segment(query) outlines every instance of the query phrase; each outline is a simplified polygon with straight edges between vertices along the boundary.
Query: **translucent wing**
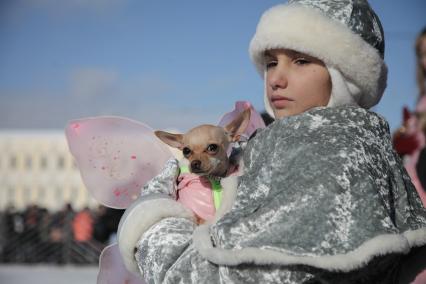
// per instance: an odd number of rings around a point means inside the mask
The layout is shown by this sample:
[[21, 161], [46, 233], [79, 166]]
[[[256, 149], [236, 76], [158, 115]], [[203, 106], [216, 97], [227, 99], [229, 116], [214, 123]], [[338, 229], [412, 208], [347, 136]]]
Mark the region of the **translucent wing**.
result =
[[244, 134], [248, 138], [259, 128], [264, 128], [265, 124], [261, 116], [248, 101], [237, 101], [235, 104], [235, 108], [233, 111], [229, 112], [222, 116], [218, 125], [223, 127], [225, 126], [229, 123], [240, 113], [249, 108], [251, 109], [250, 122]]
[[134, 274], [128, 271], [125, 267], [120, 254], [117, 244], [113, 244], [105, 248], [102, 252], [100, 258], [99, 265], [100, 267], [97, 279], [97, 284], [115, 284], [119, 283], [126, 284], [145, 284], [145, 281], [138, 277]]
[[139, 196], [141, 187], [148, 181], [159, 173], [167, 160], [172, 157], [170, 150], [155, 136], [151, 128], [141, 123], [120, 117], [96, 117], [75, 120], [70, 122], [66, 128], [66, 136], [70, 150], [75, 159], [85, 185], [96, 200], [109, 207], [124, 209]]

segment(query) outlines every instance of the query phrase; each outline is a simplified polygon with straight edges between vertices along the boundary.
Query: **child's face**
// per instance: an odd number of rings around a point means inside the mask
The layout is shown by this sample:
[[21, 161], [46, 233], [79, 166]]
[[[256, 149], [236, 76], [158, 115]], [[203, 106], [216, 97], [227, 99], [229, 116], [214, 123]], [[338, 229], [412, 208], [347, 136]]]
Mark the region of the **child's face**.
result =
[[421, 59], [421, 64], [422, 66], [424, 71], [426, 72], [426, 36], [423, 36], [420, 43], [419, 53], [420, 61]]
[[327, 69], [322, 61], [305, 54], [286, 49], [276, 49], [265, 52], [266, 74], [266, 93], [276, 118], [280, 118], [299, 114], [314, 107], [327, 105], [329, 101], [331, 92], [331, 79]]

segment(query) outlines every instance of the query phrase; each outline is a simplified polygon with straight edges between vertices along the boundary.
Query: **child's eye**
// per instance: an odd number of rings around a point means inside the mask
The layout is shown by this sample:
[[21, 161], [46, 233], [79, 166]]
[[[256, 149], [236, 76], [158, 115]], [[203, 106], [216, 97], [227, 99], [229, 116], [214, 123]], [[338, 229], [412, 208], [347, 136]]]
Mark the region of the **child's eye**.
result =
[[210, 144], [209, 146], [208, 144], [207, 151], [212, 153], [216, 153], [218, 149], [218, 145], [214, 144]]
[[298, 65], [305, 65], [310, 63], [310, 61], [304, 58], [298, 58], [293, 61]]
[[266, 69], [268, 69], [276, 66], [278, 63], [277, 61], [270, 60], [268, 61], [267, 61], [265, 65], [266, 67]]
[[188, 147], [184, 147], [186, 148], [183, 148], [182, 152], [183, 152], [184, 157], [188, 157], [191, 153], [192, 152]]

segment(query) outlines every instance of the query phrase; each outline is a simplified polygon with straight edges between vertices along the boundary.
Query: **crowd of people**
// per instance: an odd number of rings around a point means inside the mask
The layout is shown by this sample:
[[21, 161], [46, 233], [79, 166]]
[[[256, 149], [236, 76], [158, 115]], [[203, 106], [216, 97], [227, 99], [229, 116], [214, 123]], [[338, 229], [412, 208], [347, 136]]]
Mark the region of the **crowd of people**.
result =
[[113, 241], [123, 211], [100, 206], [95, 210], [85, 208], [76, 212], [70, 204], [66, 204], [63, 209], [57, 212], [50, 212], [45, 208], [34, 205], [28, 207], [24, 210], [18, 210], [10, 205], [4, 212], [0, 212], [0, 263], [42, 263], [65, 264], [71, 263], [82, 264], [92, 263], [97, 265], [100, 253], [104, 247]]

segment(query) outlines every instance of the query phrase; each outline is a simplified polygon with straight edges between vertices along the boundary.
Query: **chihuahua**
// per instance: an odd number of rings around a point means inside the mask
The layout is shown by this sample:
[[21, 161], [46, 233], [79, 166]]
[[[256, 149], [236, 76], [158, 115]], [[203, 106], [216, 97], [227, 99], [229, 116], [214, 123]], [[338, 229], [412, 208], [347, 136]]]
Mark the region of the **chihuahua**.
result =
[[228, 148], [230, 143], [239, 141], [240, 137], [244, 132], [249, 124], [250, 118], [250, 109], [246, 109], [227, 125], [223, 128], [218, 126], [204, 124], [193, 128], [184, 134], [174, 134], [161, 131], [155, 131], [156, 136], [165, 143], [172, 147], [177, 148], [182, 151], [184, 157], [188, 162], [189, 170], [193, 173], [202, 176], [216, 177], [220, 178], [229, 175], [229, 170], [233, 163], [228, 156]]
[[[189, 171], [194, 174], [216, 180], [220, 179], [220, 183], [223, 190], [222, 200], [218, 210], [214, 210], [214, 205], [204, 190], [204, 187], [198, 188], [196, 192], [186, 190], [182, 202], [190, 209], [194, 212], [197, 224], [201, 224], [207, 221], [216, 220], [231, 208], [232, 202], [235, 198], [237, 186], [237, 178], [234, 171], [241, 172], [239, 160], [241, 156], [241, 148], [236, 147], [233, 152], [229, 153], [230, 144], [239, 141], [241, 136], [245, 131], [249, 124], [250, 120], [250, 109], [247, 109], [241, 113], [232, 121], [224, 127], [209, 125], [201, 125], [190, 130], [184, 134], [173, 134], [161, 131], [156, 131], [155, 134], [159, 139], [170, 146], [181, 150], [185, 159], [180, 162], [187, 162]], [[179, 198], [183, 198], [181, 194]]]

